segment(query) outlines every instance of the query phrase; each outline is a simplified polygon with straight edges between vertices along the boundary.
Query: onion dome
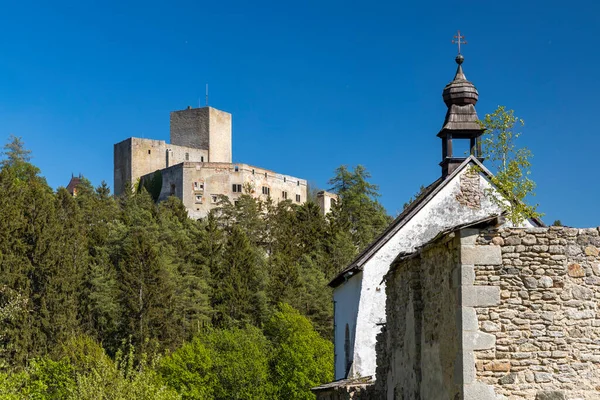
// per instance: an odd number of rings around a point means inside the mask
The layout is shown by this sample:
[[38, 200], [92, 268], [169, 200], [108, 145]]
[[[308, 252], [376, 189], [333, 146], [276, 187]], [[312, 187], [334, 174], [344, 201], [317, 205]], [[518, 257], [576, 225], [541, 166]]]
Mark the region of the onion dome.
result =
[[453, 104], [457, 105], [476, 104], [478, 97], [478, 93], [474, 85], [466, 79], [462, 69], [462, 64], [465, 58], [459, 53], [455, 59], [458, 66], [454, 79], [446, 85], [443, 91], [443, 99], [446, 105], [449, 107]]

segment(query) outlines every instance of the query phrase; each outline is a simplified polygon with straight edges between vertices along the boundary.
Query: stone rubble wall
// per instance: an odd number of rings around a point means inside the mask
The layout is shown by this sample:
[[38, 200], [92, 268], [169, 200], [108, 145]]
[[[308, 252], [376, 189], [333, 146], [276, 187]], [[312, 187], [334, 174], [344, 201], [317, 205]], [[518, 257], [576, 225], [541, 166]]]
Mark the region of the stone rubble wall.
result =
[[501, 247], [501, 263], [489, 264], [480, 259], [474, 259], [475, 286], [498, 287], [500, 292], [500, 301], [495, 305], [475, 306], [480, 333], [494, 335], [495, 343], [487, 349], [475, 351], [476, 380], [494, 388], [497, 398], [546, 400], [555, 399], [600, 399], [600, 229], [580, 229], [551, 227], [526, 229], [501, 229], [497, 231], [484, 231], [478, 236], [476, 245], [481, 248]]
[[387, 283], [386, 287], [387, 301], [386, 306], [387, 324], [378, 338], [377, 350], [377, 376], [375, 384], [371, 389], [371, 399], [456, 399], [460, 394], [460, 380], [455, 376], [460, 370], [458, 357], [460, 340], [458, 309], [458, 292], [454, 290], [456, 266], [458, 262], [457, 240], [452, 236], [425, 247], [416, 257], [402, 261], [392, 268], [386, 279]]

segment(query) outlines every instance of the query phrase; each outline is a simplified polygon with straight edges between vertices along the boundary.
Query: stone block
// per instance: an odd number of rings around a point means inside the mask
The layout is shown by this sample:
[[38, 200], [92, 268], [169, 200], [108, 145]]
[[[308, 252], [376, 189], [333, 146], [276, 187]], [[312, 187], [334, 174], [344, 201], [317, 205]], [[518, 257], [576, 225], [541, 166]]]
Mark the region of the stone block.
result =
[[551, 382], [552, 380], [552, 374], [544, 372], [536, 372], [534, 373], [535, 381], [536, 383], [540, 383]]
[[460, 384], [469, 384], [475, 382], [476, 378], [476, 366], [475, 359], [473, 351], [464, 351], [462, 352], [458, 352], [455, 364], [455, 370], [454, 379], [455, 383]]
[[568, 272], [569, 276], [574, 277], [583, 277], [585, 276], [585, 272], [583, 268], [579, 264], [575, 263], [572, 263], [568, 265]]
[[589, 245], [591, 246], [587, 246], [584, 251], [586, 255], [591, 256], [597, 257], [600, 253], [600, 251], [597, 247], [593, 246]]
[[505, 244], [513, 246], [514, 245], [520, 245], [521, 243], [521, 239], [517, 236], [511, 236], [505, 239]]
[[537, 241], [535, 236], [530, 234], [523, 237], [522, 242], [525, 245], [535, 245]]
[[464, 386], [464, 400], [496, 400], [496, 395], [493, 387], [480, 382], [476, 382]]
[[483, 350], [490, 349], [494, 348], [496, 341], [496, 336], [494, 335], [482, 332], [463, 332], [463, 350]]
[[567, 398], [563, 391], [538, 391], [536, 395], [535, 400], [566, 400]]
[[461, 247], [461, 263], [471, 265], [502, 265], [502, 257], [501, 248], [498, 246], [490, 246], [465, 246]]
[[500, 304], [500, 288], [496, 286], [466, 286], [462, 288], [462, 306], [469, 307], [487, 307]]
[[501, 372], [506, 372], [510, 371], [511, 366], [511, 362], [493, 361], [484, 365], [484, 371]]
[[477, 229], [469, 228], [465, 228], [467, 229], [462, 229], [460, 232], [460, 241], [462, 245], [475, 245], [480, 231]]
[[572, 288], [572, 294], [575, 299], [582, 300], [589, 300], [593, 298], [594, 294], [594, 293], [591, 289], [581, 286], [577, 285]]
[[484, 321], [482, 324], [481, 329], [482, 331], [487, 332], [496, 332], [500, 331], [500, 327], [495, 323], [488, 321]]
[[551, 277], [545, 276], [540, 278], [538, 283], [540, 287], [547, 288], [549, 288], [553, 286], [553, 280]]
[[[537, 288], [538, 284], [538, 282], [536, 278], [530, 276], [524, 278], [523, 281], [524, 286], [528, 289], [533, 289]], [[527, 295], [527, 292], [525, 292], [525, 295]]]
[[502, 385], [512, 384], [516, 383], [517, 378], [517, 374], [515, 373], [510, 373], [500, 378], [498, 382]]
[[477, 331], [479, 328], [477, 315], [475, 309], [471, 307], [461, 307], [462, 315], [458, 318], [462, 317], [462, 330], [467, 331]]
[[504, 244], [504, 239], [502, 237], [498, 236], [497, 236], [492, 239], [492, 243], [497, 246], [503, 246]]

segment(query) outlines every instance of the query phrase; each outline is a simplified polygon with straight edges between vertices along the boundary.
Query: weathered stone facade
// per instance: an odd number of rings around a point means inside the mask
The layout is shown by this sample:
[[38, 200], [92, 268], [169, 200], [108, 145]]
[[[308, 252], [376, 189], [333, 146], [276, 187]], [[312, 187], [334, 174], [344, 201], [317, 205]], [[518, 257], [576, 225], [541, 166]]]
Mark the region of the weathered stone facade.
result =
[[386, 277], [386, 302], [387, 324], [378, 337], [376, 383], [362, 391], [362, 399], [459, 399], [478, 400], [519, 399], [543, 400], [556, 399], [600, 399], [600, 229], [546, 228], [492, 228], [488, 227], [464, 228], [442, 235], [412, 254], [399, 257]]
[[552, 227], [521, 230], [509, 229], [481, 233], [477, 239], [477, 246], [499, 246], [502, 252], [502, 265], [491, 265], [475, 262], [475, 286], [480, 287], [499, 287], [501, 300], [498, 305], [475, 307], [480, 330], [495, 336], [495, 344], [491, 348], [475, 352], [476, 372], [477, 380], [494, 387], [496, 393], [512, 399], [600, 399], [600, 233], [598, 229], [579, 229]]
[[458, 262], [457, 242], [453, 237], [424, 248], [421, 252], [409, 257], [398, 264], [396, 268], [391, 270], [386, 279], [387, 297], [387, 325], [379, 340], [383, 339], [384, 347], [379, 349], [376, 388], [378, 394], [377, 398], [402, 399], [441, 398], [436, 395], [443, 392], [446, 399], [454, 399], [460, 392], [459, 380], [454, 376], [459, 369], [457, 365], [460, 339], [460, 330], [457, 305], [457, 291], [449, 290], [453, 285], [453, 273]]
[[[158, 199], [160, 201], [166, 200], [169, 196], [174, 195], [182, 199], [188, 210], [190, 218], [200, 218], [206, 216], [210, 210], [218, 206], [218, 196], [226, 194], [231, 202], [235, 202], [244, 193], [265, 201], [269, 197], [275, 202], [289, 200], [296, 204], [304, 203], [307, 199], [307, 182], [308, 181], [245, 164], [184, 162], [162, 170], [162, 187]], [[154, 174], [149, 174], [141, 179], [151, 178]]]

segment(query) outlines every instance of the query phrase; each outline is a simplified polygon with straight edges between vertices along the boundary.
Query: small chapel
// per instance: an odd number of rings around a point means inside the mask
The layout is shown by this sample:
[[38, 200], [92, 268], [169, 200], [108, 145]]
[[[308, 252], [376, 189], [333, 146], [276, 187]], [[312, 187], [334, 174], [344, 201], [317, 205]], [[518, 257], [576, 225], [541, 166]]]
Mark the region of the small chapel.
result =
[[[519, 226], [514, 226], [503, 217], [502, 201], [493, 201], [492, 197], [508, 200], [492, 182], [492, 174], [483, 164], [481, 137], [484, 132], [474, 108], [480, 95], [463, 71], [464, 57], [460, 52], [461, 32], [455, 38], [459, 46], [454, 77], [443, 89], [442, 98], [448, 109], [438, 135], [441, 141], [441, 174], [392, 222], [390, 226], [328, 284], [333, 288], [334, 308], [334, 359], [335, 381], [312, 389], [318, 400], [364, 399], [537, 399], [600, 398], [600, 305], [600, 234], [599, 229], [548, 228], [537, 218], [527, 219]], [[453, 151], [458, 141], [467, 141], [470, 155], [457, 154]]]
[[[454, 77], [443, 89], [442, 98], [448, 109], [438, 135], [441, 141], [440, 175], [365, 249], [328, 284], [333, 288], [334, 308], [334, 359], [335, 381], [312, 389], [318, 400], [374, 399], [403, 400], [507, 400], [514, 399], [555, 400], [600, 399], [600, 228], [581, 229], [545, 226], [538, 218], [526, 219], [517, 227], [504, 217], [502, 203], [516, 200], [506, 197], [492, 181], [492, 174], [483, 164], [481, 137], [484, 132], [475, 109], [479, 93], [463, 72], [464, 57], [460, 52], [461, 34], [454, 37], [459, 46]], [[470, 150], [468, 155], [454, 153], [458, 141], [466, 141]]]
[[[478, 100], [478, 93], [474, 85], [466, 79], [463, 69], [464, 56], [459, 53], [456, 58], [457, 69], [453, 79], [444, 88], [442, 94], [447, 110], [441, 129], [437, 134], [441, 141], [441, 175], [432, 183], [394, 220], [392, 224], [349, 265], [329, 283], [334, 290], [335, 340], [335, 379], [375, 376], [375, 348], [376, 337], [385, 321], [385, 285], [381, 282], [392, 262], [399, 254], [411, 252], [431, 239], [445, 229], [500, 214], [502, 210], [483, 193], [487, 190], [494, 189], [489, 178], [491, 174], [483, 164], [481, 138], [484, 130], [480, 124], [475, 107]], [[453, 146], [458, 141], [468, 141], [470, 155], [454, 154]], [[525, 221], [526, 227], [543, 226], [540, 220]]]

